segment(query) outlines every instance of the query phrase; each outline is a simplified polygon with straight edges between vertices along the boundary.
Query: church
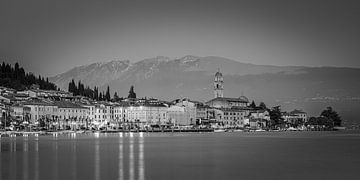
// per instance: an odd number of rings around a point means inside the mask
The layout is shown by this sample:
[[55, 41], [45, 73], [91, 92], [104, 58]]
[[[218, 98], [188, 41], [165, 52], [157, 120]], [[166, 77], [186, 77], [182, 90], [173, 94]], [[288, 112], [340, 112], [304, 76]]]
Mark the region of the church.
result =
[[248, 106], [249, 101], [247, 97], [243, 96], [241, 96], [237, 98], [224, 97], [224, 82], [222, 72], [221, 74], [220, 69], [217, 69], [219, 70], [215, 73], [214, 86], [214, 99], [209, 100], [211, 101], [206, 102], [206, 105], [216, 108], [244, 108]]

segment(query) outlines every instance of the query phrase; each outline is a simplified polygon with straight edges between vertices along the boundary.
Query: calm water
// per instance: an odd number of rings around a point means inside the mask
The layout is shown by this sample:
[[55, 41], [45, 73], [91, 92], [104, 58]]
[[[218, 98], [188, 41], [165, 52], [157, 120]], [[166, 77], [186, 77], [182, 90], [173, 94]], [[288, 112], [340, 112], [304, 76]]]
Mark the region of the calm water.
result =
[[360, 179], [360, 132], [259, 132], [257, 133], [202, 133], [174, 134], [170, 133], [164, 134], [130, 133], [112, 134], [83, 134], [63, 135], [56, 137], [51, 136], [27, 137], [1, 137], [0, 170], [0, 180], [7, 179], [93, 179], [127, 179], [131, 180], [160, 179], [291, 179]]

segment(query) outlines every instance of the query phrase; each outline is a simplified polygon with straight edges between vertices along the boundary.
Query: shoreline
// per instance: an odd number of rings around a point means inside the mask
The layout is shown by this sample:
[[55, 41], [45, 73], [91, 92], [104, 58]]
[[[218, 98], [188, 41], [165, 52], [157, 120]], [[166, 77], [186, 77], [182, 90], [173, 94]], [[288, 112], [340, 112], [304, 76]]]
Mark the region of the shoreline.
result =
[[[331, 130], [323, 131], [281, 131], [277, 130], [267, 131], [235, 131], [217, 132], [213, 130], [215, 129], [200, 129], [178, 130], [180, 129], [173, 130], [169, 129], [171, 130], [106, 130], [98, 131], [86, 130], [75, 131], [71, 130], [57, 131], [37, 131], [33, 132], [11, 131], [6, 131], [0, 132], [0, 137], [21, 137], [36, 136], [34, 137], [41, 136], [56, 136], [61, 135], [82, 134], [86, 134], [107, 133], [257, 133], [272, 132], [276, 133], [285, 132], [339, 132], [339, 130], [336, 131], [329, 131]], [[352, 132], [357, 130], [340, 130], [342, 132]]]

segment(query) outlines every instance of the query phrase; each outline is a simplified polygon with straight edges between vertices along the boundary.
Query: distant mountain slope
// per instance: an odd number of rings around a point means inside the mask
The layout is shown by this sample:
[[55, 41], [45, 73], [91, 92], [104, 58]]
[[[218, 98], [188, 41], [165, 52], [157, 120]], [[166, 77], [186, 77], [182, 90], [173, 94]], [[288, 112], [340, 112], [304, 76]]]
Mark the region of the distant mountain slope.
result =
[[117, 80], [132, 80], [137, 82], [151, 77], [158, 72], [171, 72], [175, 71], [186, 72], [204, 72], [209, 75], [212, 75], [219, 67], [224, 74], [236, 75], [259, 74], [267, 73], [288, 72], [290, 73], [302, 67], [286, 67], [276, 66], [256, 65], [244, 63], [219, 57], [211, 56], [207, 57], [187, 56], [176, 59], [172, 59], [158, 55], [158, 57], [147, 59], [133, 63], [128, 60], [120, 61], [122, 60], [116, 60], [108, 62], [95, 63], [74, 68], [66, 72], [49, 79], [53, 82], [66, 91], [69, 82], [74, 78], [76, 81], [81, 80], [86, 84], [92, 86], [96, 85], [99, 86], [107, 85], [110, 81]]
[[360, 109], [360, 69], [352, 68], [318, 67], [277, 66], [257, 65], [244, 63], [224, 58], [211, 56], [207, 57], [187, 56], [180, 58], [172, 59], [160, 56], [153, 58], [147, 59], [133, 63], [129, 61], [113, 61], [105, 63], [97, 63], [79, 67], [49, 79], [65, 90], [71, 79], [80, 80], [84, 83], [91, 86], [96, 85], [103, 89], [108, 85], [110, 85], [112, 93], [116, 90], [120, 96], [127, 96], [130, 85], [134, 85], [136, 93], [140, 96], [155, 97], [170, 100], [181, 97], [189, 97], [196, 100], [205, 101], [213, 98], [213, 76], [219, 67], [224, 75], [225, 96], [236, 97], [243, 94], [256, 102], [263, 101], [270, 106], [280, 104], [286, 110], [293, 108], [301, 108], [311, 113], [316, 115], [325, 107], [331, 105], [343, 112], [356, 109]]
[[49, 79], [50, 81], [55, 83], [59, 87], [64, 90], [68, 90], [68, 85], [71, 80], [74, 79], [77, 81], [80, 80], [91, 87], [95, 86], [99, 86], [106, 85], [110, 81], [119, 78], [123, 72], [129, 68], [130, 64], [129, 60], [120, 61], [118, 60], [102, 63], [95, 63], [74, 68], [64, 73], [58, 75]]

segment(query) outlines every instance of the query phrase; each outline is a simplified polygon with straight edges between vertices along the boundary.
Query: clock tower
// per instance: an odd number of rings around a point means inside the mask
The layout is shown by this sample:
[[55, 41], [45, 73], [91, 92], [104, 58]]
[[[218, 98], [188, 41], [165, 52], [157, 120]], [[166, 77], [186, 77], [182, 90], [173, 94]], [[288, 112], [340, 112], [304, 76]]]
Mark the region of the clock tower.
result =
[[219, 68], [215, 75], [214, 84], [214, 92], [215, 98], [222, 97], [223, 97], [223, 77], [221, 71], [220, 73], [220, 69]]

